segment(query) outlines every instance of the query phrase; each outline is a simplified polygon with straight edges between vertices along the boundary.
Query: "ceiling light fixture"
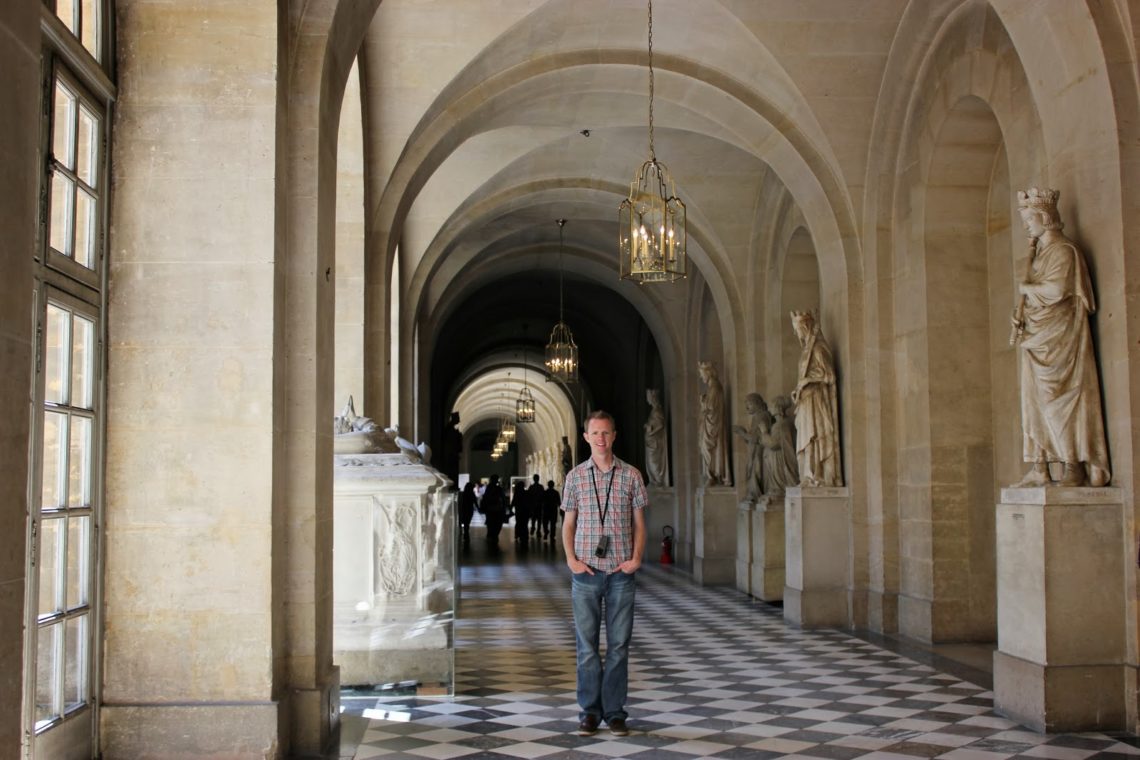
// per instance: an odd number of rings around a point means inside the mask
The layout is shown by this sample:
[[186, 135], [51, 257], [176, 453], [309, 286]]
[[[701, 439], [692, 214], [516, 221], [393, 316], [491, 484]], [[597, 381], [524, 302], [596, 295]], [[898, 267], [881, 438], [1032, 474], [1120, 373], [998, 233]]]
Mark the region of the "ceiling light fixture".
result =
[[529, 423], [534, 423], [536, 415], [536, 407], [535, 400], [527, 384], [527, 376], [526, 351], [524, 347], [523, 357], [524, 373], [524, 385], [516, 401], [516, 422], [520, 424]]
[[653, 110], [654, 88], [653, 55], [652, 0], [648, 1], [648, 39], [649, 107], [648, 112], [649, 158], [641, 167], [631, 184], [629, 196], [619, 205], [619, 271], [621, 279], [630, 279], [639, 283], [672, 282], [687, 277], [687, 240], [685, 204], [676, 195], [674, 182], [665, 165], [657, 161], [654, 148]]
[[553, 329], [546, 350], [545, 365], [551, 376], [564, 382], [577, 382], [579, 365], [578, 350], [569, 328], [563, 320], [563, 273], [562, 266], [563, 230], [566, 219], [556, 219], [559, 229], [559, 320]]

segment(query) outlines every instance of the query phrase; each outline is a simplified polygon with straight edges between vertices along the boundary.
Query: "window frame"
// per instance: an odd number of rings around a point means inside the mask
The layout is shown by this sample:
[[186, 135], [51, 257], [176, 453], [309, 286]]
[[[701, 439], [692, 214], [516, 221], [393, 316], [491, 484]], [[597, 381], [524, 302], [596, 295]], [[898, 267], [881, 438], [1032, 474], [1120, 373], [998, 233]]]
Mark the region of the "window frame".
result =
[[[102, 676], [103, 587], [106, 449], [106, 399], [109, 225], [111, 202], [110, 172], [114, 103], [118, 93], [114, 84], [114, 0], [93, 0], [99, 15], [95, 33], [96, 58], [55, 14], [56, 0], [42, 0], [40, 16], [41, 46], [41, 129], [37, 241], [33, 251], [33, 309], [30, 315], [35, 354], [29, 377], [31, 415], [27, 503], [24, 666], [22, 749], [24, 758], [97, 755]], [[97, 163], [91, 168], [95, 192], [92, 214], [91, 269], [50, 249], [51, 182], [58, 165], [53, 161], [54, 93], [59, 80], [95, 118], [100, 133], [92, 141]], [[70, 420], [81, 416], [90, 420], [87, 476], [90, 502], [73, 506], [65, 501], [61, 509], [41, 510], [45, 414], [56, 408], [66, 409]], [[45, 383], [47, 350], [45, 330], [49, 303], [59, 304], [70, 313], [69, 330], [74, 328], [76, 314], [92, 322], [89, 405], [82, 409], [46, 403]], [[61, 714], [37, 729], [37, 671], [39, 631], [49, 629], [64, 639], [58, 662], [53, 662], [54, 707], [62, 706]], [[40, 617], [41, 553], [44, 519], [60, 519], [60, 547], [56, 550], [63, 567], [56, 567], [53, 583], [62, 578], [62, 587], [52, 591], [63, 608]], [[67, 664], [70, 631], [77, 620], [84, 620], [81, 638], [86, 648], [80, 659], [78, 699], [69, 704]], [[65, 544], [76, 534], [85, 539], [82, 560], [69, 567]], [[84, 533], [74, 534], [68, 526], [85, 519]], [[76, 587], [85, 602], [76, 604], [68, 597]], [[59, 475], [66, 488], [70, 482], [71, 472]], [[70, 437], [60, 444], [72, 456]], [[72, 584], [75, 570], [86, 584]]]

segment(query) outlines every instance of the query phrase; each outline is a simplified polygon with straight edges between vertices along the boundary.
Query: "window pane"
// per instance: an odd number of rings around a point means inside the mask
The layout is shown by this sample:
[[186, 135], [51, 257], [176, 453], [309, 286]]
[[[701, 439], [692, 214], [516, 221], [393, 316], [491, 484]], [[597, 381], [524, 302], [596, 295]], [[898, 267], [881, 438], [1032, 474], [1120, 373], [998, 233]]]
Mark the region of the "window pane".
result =
[[85, 515], [70, 518], [68, 522], [67, 563], [67, 608], [71, 610], [88, 604], [90, 599], [89, 584], [91, 517]]
[[98, 13], [100, 3], [95, 0], [82, 0], [82, 24], [81, 41], [84, 47], [98, 60], [100, 59], [98, 47], [98, 33], [101, 22]]
[[78, 128], [76, 144], [76, 173], [80, 179], [93, 189], [96, 184], [96, 168], [98, 164], [98, 120], [89, 110], [81, 106], [79, 110]]
[[73, 322], [71, 366], [72, 375], [71, 386], [71, 405], [85, 409], [93, 409], [94, 347], [94, 323], [90, 320], [76, 315]]
[[74, 0], [56, 0], [56, 14], [73, 34], [78, 33], [78, 28], [76, 16], [76, 8]]
[[73, 183], [71, 179], [59, 172], [53, 172], [51, 180], [50, 237], [50, 244], [52, 248], [61, 254], [70, 257], [72, 254], [71, 237], [74, 197]]
[[79, 190], [76, 195], [75, 224], [75, 238], [73, 252], [73, 256], [76, 262], [88, 268], [93, 269], [93, 253], [95, 238], [95, 199], [83, 190]]
[[58, 685], [57, 675], [58, 671], [59, 651], [57, 644], [58, 634], [62, 633], [62, 624], [58, 623], [38, 629], [36, 673], [36, 707], [35, 711], [36, 727], [38, 728], [59, 716], [60, 712], [56, 709]]
[[52, 126], [53, 136], [52, 148], [55, 160], [69, 168], [75, 169], [75, 163], [73, 155], [74, 141], [74, 110], [76, 106], [76, 96], [61, 84], [57, 82], [55, 87], [54, 108], [54, 118]]
[[60, 596], [59, 573], [63, 518], [41, 520], [40, 528], [41, 532], [39, 556], [39, 617], [42, 618], [62, 611]]
[[61, 404], [67, 403], [69, 395], [69, 382], [70, 337], [71, 313], [52, 304], [47, 306], [47, 318], [44, 337], [45, 345], [45, 400], [49, 403]]
[[88, 616], [84, 615], [66, 620], [65, 639], [65, 678], [63, 699], [65, 712], [76, 709], [85, 703], [86, 687], [86, 662], [88, 649], [86, 635]]
[[91, 477], [92, 419], [74, 415], [70, 419], [70, 442], [68, 492], [68, 507], [73, 508], [90, 507]]
[[64, 486], [62, 480], [66, 467], [67, 415], [55, 412], [45, 412], [44, 421], [42, 495], [41, 510], [55, 510], [64, 506]]

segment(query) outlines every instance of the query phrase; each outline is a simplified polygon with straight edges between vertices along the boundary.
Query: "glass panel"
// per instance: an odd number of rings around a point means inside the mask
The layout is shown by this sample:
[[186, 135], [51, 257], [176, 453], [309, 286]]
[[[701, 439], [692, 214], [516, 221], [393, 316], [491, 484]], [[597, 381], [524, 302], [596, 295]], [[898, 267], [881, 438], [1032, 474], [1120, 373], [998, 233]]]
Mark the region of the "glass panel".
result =
[[90, 320], [75, 314], [73, 326], [71, 365], [72, 376], [71, 383], [71, 405], [78, 408], [93, 409], [94, 347], [94, 323]]
[[91, 477], [92, 419], [74, 415], [70, 419], [70, 441], [68, 491], [68, 508], [90, 507]]
[[86, 683], [86, 662], [88, 649], [86, 635], [88, 615], [84, 615], [66, 620], [65, 641], [64, 681], [63, 706], [65, 712], [76, 709], [85, 703]]
[[57, 81], [55, 89], [53, 131], [53, 142], [52, 146], [54, 157], [59, 163], [73, 169], [75, 165], [73, 156], [74, 120], [73, 116], [77, 97]]
[[45, 402], [59, 404], [67, 403], [69, 395], [68, 381], [69, 375], [71, 313], [53, 304], [47, 306], [47, 319], [44, 337], [45, 345]]
[[62, 530], [64, 523], [63, 518], [43, 519], [40, 524], [39, 577], [39, 617], [42, 618], [63, 611], [60, 597], [59, 574], [61, 543], [63, 539]]
[[52, 173], [51, 184], [50, 235], [50, 246], [64, 256], [72, 256], [71, 237], [74, 198], [73, 181], [65, 175], [57, 171]]
[[56, 14], [63, 22], [72, 33], [77, 33], [78, 29], [77, 20], [75, 16], [76, 12], [76, 8], [74, 0], [56, 0]]
[[57, 644], [58, 634], [62, 633], [62, 625], [57, 623], [39, 629], [38, 633], [36, 671], [36, 706], [35, 711], [36, 727], [38, 728], [59, 716], [60, 712], [56, 709], [58, 685], [57, 673], [59, 648]]
[[88, 268], [93, 269], [93, 250], [95, 238], [94, 230], [95, 212], [95, 199], [84, 190], [79, 190], [76, 195], [75, 236], [73, 255], [76, 262]]
[[88, 604], [90, 599], [89, 586], [91, 516], [70, 517], [68, 521], [67, 563], [67, 608], [71, 610]]
[[81, 41], [83, 46], [99, 61], [98, 38], [98, 33], [100, 25], [100, 19], [98, 13], [100, 3], [95, 0], [82, 0], [82, 24]]
[[96, 168], [98, 164], [97, 146], [98, 136], [98, 120], [87, 108], [80, 106], [78, 125], [76, 152], [76, 173], [80, 179], [92, 188], [96, 186]]
[[66, 469], [66, 459], [67, 451], [64, 444], [67, 439], [67, 415], [56, 412], [45, 412], [44, 423], [42, 493], [41, 510], [55, 510], [64, 506], [64, 487], [62, 479]]

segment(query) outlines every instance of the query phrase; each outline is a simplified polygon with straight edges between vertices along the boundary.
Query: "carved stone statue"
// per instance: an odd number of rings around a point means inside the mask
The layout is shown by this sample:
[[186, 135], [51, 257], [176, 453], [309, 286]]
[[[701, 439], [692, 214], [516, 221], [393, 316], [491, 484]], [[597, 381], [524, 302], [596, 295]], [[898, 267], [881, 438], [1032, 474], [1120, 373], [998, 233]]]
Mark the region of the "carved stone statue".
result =
[[702, 380], [706, 385], [706, 392], [700, 395], [700, 414], [698, 430], [698, 440], [705, 486], [723, 485], [731, 485], [729, 473], [727, 431], [724, 422], [725, 411], [723, 386], [719, 380], [716, 369], [710, 362], [703, 361], [698, 363], [698, 370]]
[[669, 486], [669, 465], [666, 420], [658, 389], [647, 389], [646, 395], [650, 408], [649, 414], [644, 426], [646, 472], [650, 486]]
[[798, 485], [800, 480], [797, 461], [796, 446], [796, 432], [794, 420], [794, 407], [789, 395], [779, 395], [768, 405], [773, 422], [768, 433], [763, 437], [764, 455], [764, 469], [763, 473], [764, 493], [770, 496], [782, 496], [787, 488]]
[[1030, 240], [1031, 254], [1025, 281], [1018, 284], [1020, 298], [1014, 314], [1011, 343], [1020, 346], [1020, 381], [1024, 460], [1033, 467], [1020, 482], [1019, 486], [1039, 486], [1054, 483], [1048, 465], [1055, 462], [1063, 467], [1058, 486], [1105, 486], [1110, 478], [1098, 377], [1088, 318], [1096, 310], [1091, 280], [1082, 253], [1075, 243], [1060, 233], [1063, 228], [1056, 206], [1059, 193], [1055, 190], [1033, 188], [1018, 194], [1019, 212]]
[[400, 450], [392, 436], [379, 428], [373, 420], [367, 417], [359, 416], [355, 413], [353, 397], [351, 395], [340, 416], [334, 416], [333, 429], [334, 436], [333, 441], [334, 454], [389, 453], [394, 453]]
[[797, 385], [791, 396], [795, 405], [796, 451], [801, 487], [827, 487], [842, 486], [838, 424], [836, 377], [832, 351], [821, 333], [819, 325], [813, 313], [792, 311], [791, 315], [793, 327], [802, 349], [798, 370]]
[[744, 439], [748, 447], [748, 460], [746, 468], [746, 499], [755, 502], [768, 491], [766, 484], [764, 454], [765, 450], [764, 441], [769, 434], [774, 421], [762, 396], [758, 393], [749, 393], [745, 398], [745, 410], [750, 416], [749, 426], [735, 425], [732, 429]]
[[561, 462], [562, 478], [573, 468], [574, 464], [572, 451], [567, 436], [562, 436], [561, 447]]

